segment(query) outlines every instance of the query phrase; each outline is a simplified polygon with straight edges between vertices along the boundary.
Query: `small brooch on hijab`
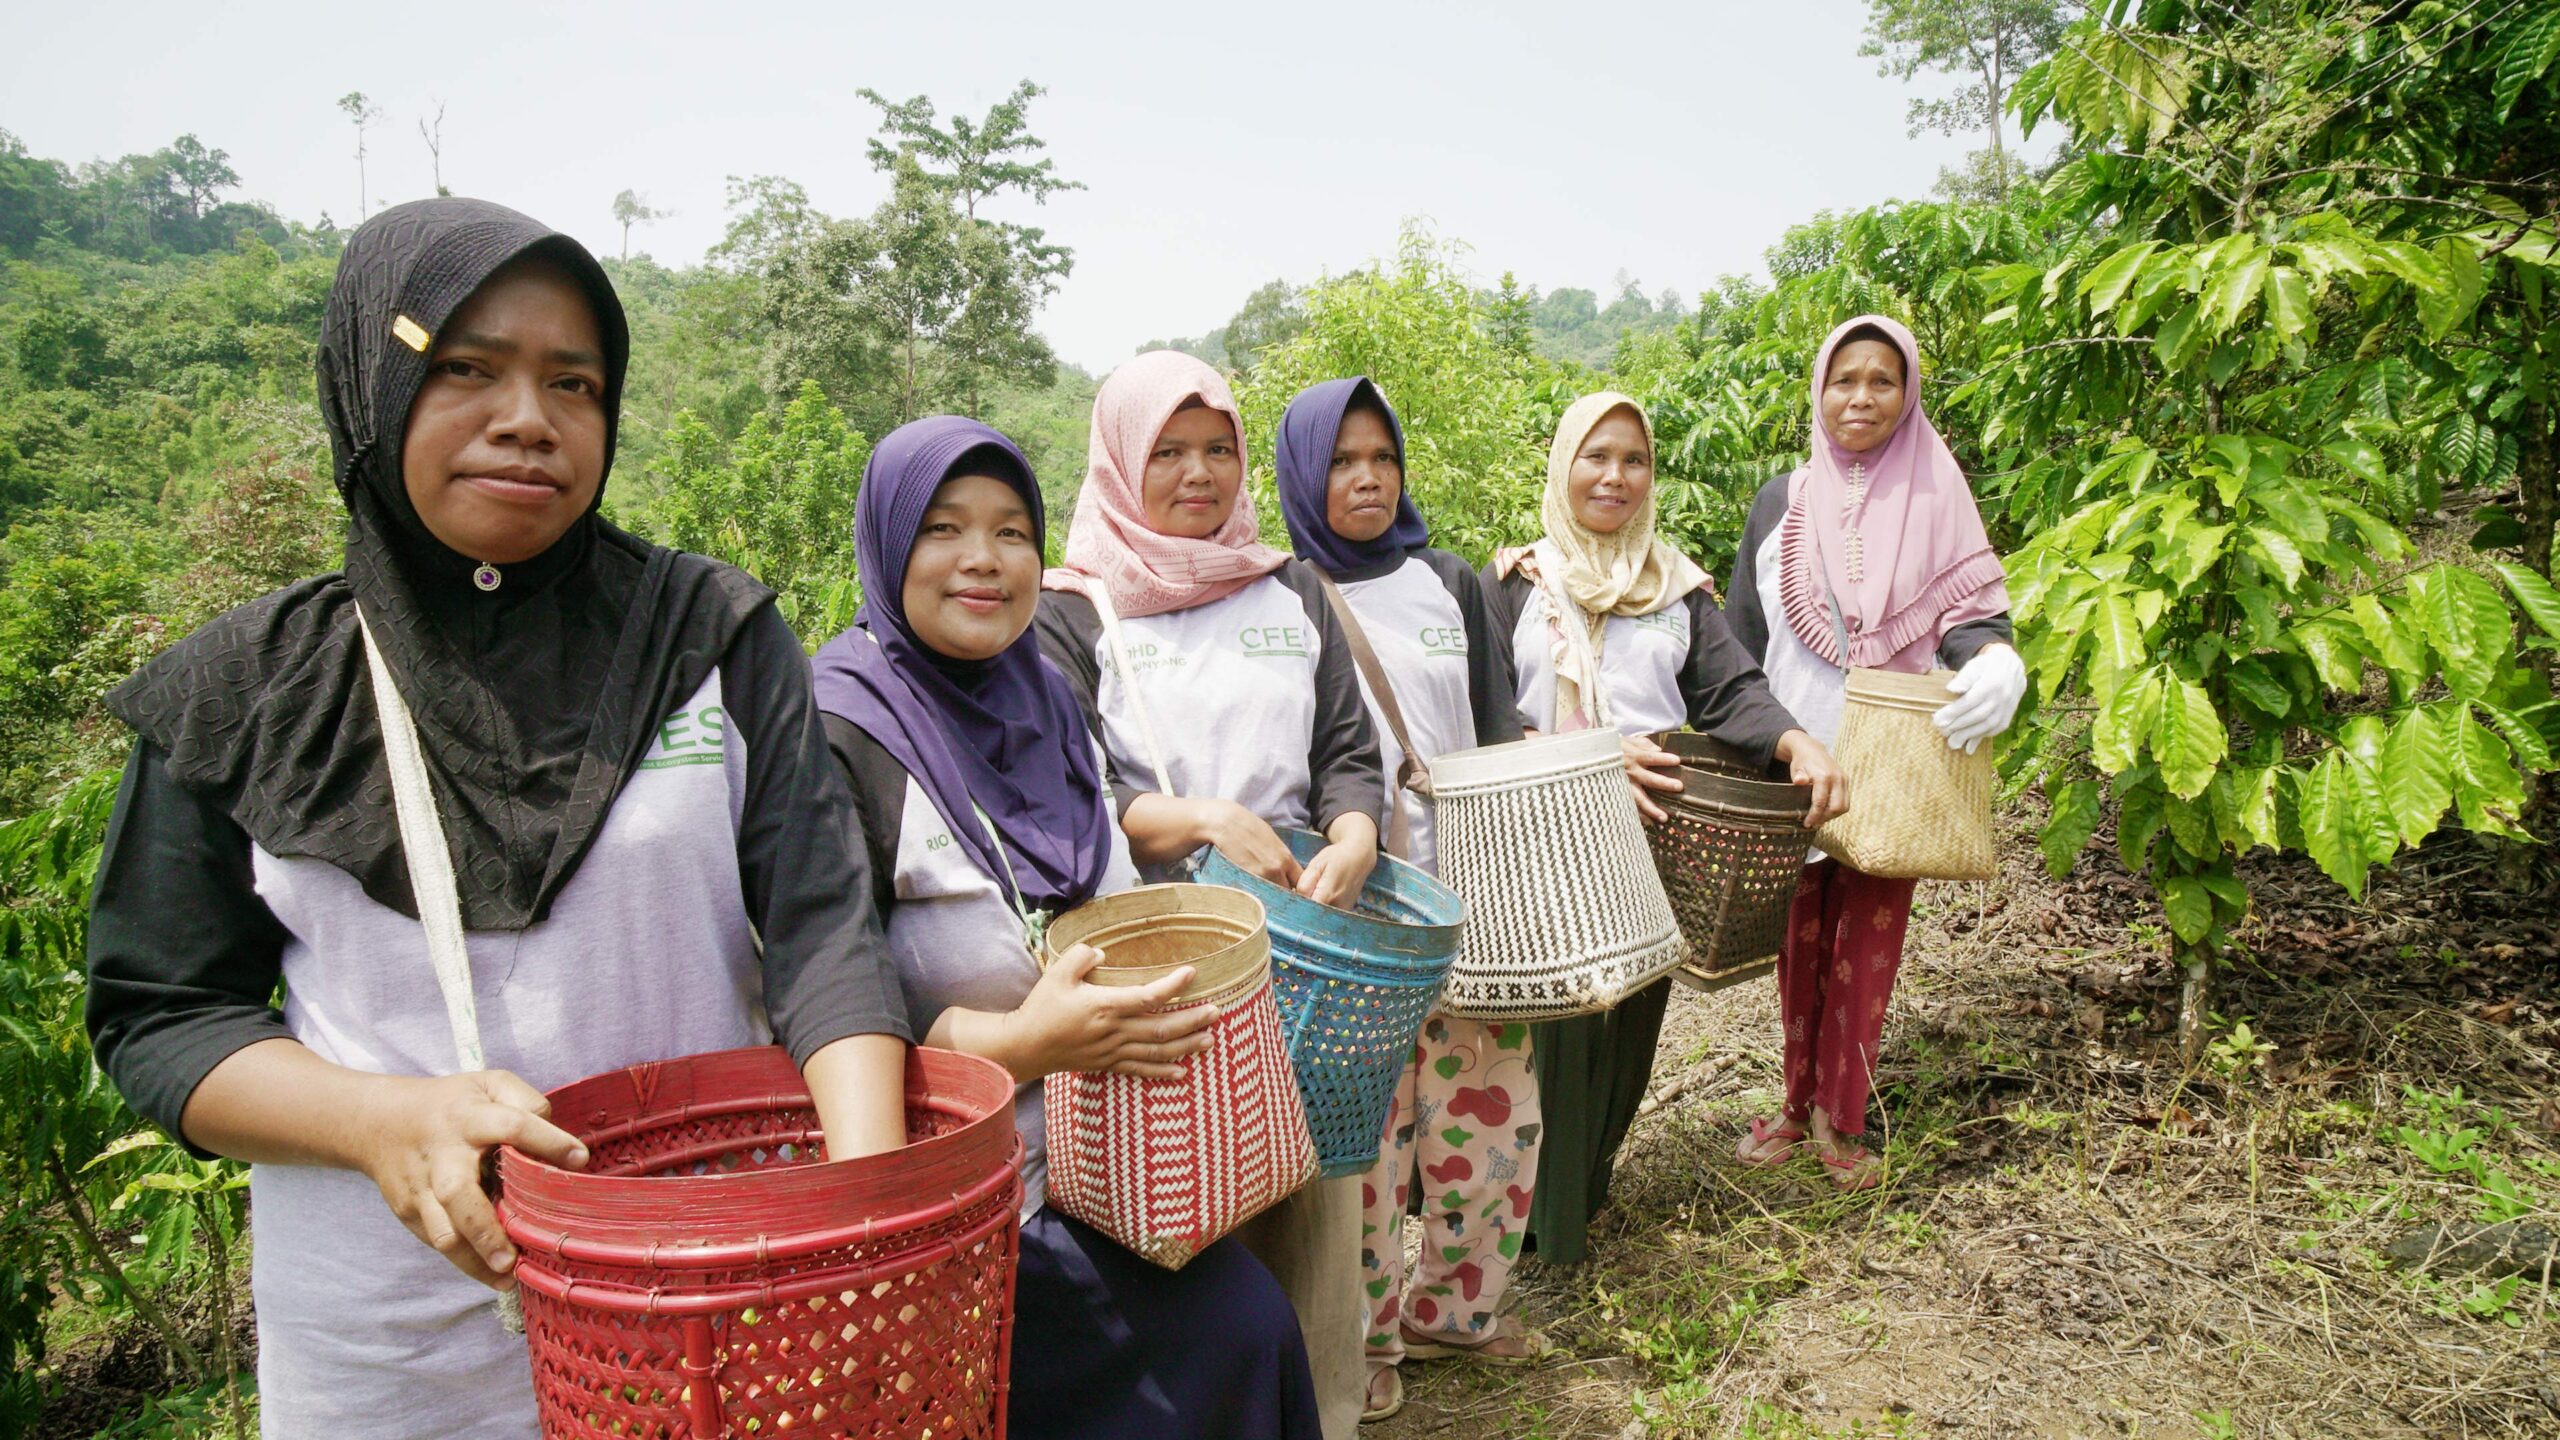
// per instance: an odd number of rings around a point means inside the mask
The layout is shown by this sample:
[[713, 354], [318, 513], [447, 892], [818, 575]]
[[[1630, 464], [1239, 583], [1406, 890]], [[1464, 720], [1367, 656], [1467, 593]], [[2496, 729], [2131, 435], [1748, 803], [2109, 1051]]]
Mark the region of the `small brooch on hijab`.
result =
[[501, 572], [492, 564], [483, 561], [472, 573], [472, 581], [476, 588], [483, 592], [492, 592], [498, 589], [502, 582]]

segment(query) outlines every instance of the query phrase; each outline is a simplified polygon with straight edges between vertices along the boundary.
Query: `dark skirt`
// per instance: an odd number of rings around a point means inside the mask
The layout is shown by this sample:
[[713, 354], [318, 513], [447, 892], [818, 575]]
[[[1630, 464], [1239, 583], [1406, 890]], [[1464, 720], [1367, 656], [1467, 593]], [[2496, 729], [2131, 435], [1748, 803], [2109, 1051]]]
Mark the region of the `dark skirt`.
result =
[[1272, 1275], [1232, 1237], [1216, 1242], [1178, 1272], [1159, 1268], [1078, 1220], [1044, 1207], [1022, 1225], [1007, 1435], [1017, 1440], [1322, 1440], [1311, 1373], [1295, 1314]]
[[1587, 1257], [1587, 1228], [1591, 1218], [1607, 1201], [1616, 1155], [1646, 1094], [1671, 985], [1667, 977], [1643, 989], [1609, 1011], [1531, 1026], [1532, 1057], [1545, 1126], [1538, 1175], [1531, 1202], [1529, 1246], [1546, 1264], [1578, 1264]]

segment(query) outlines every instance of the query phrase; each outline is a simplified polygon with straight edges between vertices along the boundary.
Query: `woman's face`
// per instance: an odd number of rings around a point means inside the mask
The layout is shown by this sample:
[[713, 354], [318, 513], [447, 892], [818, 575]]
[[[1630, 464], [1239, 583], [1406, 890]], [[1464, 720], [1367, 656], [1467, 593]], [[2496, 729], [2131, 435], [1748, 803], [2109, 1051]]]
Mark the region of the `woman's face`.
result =
[[967, 661], [989, 660], [1014, 644], [1033, 622], [1043, 564], [1029, 509], [1011, 483], [986, 475], [962, 474], [943, 481], [924, 514], [908, 558], [901, 602], [910, 629], [925, 645], [950, 658]]
[[1827, 433], [1836, 445], [1854, 453], [1870, 452], [1889, 441], [1904, 410], [1906, 396], [1903, 360], [1896, 346], [1877, 340], [1860, 338], [1836, 349], [1822, 396], [1822, 420]]
[[435, 340], [428, 373], [409, 412], [402, 456], [405, 489], [418, 515], [437, 539], [466, 558], [498, 564], [521, 563], [545, 552], [593, 506], [606, 466], [605, 358], [599, 323], [583, 291], [565, 271], [545, 259], [527, 259], [502, 268], [455, 311]]
[[1149, 453], [1141, 484], [1141, 499], [1150, 526], [1163, 535], [1204, 540], [1216, 532], [1232, 512], [1245, 474], [1235, 430], [1221, 411], [1201, 406], [1177, 411], [1166, 423]]
[[1568, 475], [1567, 500], [1577, 522], [1594, 533], [1611, 534], [1622, 528], [1643, 506], [1653, 489], [1653, 457], [1643, 426], [1634, 411], [1622, 406], [1609, 412], [1584, 438]]
[[1385, 534], [1394, 523], [1404, 481], [1392, 432], [1382, 416], [1365, 408], [1354, 408], [1344, 415], [1330, 458], [1327, 487], [1327, 523], [1338, 536], [1357, 543], [1373, 541]]

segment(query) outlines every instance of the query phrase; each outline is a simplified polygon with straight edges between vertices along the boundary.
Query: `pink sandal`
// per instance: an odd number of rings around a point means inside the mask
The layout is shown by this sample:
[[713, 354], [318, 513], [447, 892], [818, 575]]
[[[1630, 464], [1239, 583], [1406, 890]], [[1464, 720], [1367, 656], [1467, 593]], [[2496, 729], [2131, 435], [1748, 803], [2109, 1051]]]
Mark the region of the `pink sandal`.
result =
[[[1737, 1158], [1747, 1165], [1758, 1167], [1771, 1167], [1793, 1159], [1806, 1134], [1801, 1124], [1780, 1118], [1774, 1121], [1769, 1117], [1760, 1117], [1751, 1121], [1746, 1138], [1737, 1147]], [[1767, 1145], [1773, 1141], [1785, 1141], [1783, 1148], [1755, 1155], [1750, 1152]]]
[[1835, 1185], [1844, 1192], [1860, 1192], [1876, 1187], [1883, 1179], [1884, 1165], [1880, 1157], [1854, 1144], [1846, 1155], [1836, 1156], [1825, 1154], [1820, 1157], [1823, 1165], [1831, 1171]]

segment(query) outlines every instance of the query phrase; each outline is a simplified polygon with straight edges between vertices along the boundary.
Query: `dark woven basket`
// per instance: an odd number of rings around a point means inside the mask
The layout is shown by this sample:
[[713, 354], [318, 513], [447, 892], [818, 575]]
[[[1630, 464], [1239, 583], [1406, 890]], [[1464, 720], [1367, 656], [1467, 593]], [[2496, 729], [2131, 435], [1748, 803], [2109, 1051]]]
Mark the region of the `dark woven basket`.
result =
[[1669, 732], [1652, 737], [1682, 760], [1683, 793], [1663, 800], [1670, 818], [1647, 827], [1656, 866], [1689, 948], [1675, 976], [1693, 988], [1710, 991], [1771, 972], [1814, 833], [1803, 826], [1804, 793], [1790, 783], [1771, 779], [1734, 749], [1699, 733]]

